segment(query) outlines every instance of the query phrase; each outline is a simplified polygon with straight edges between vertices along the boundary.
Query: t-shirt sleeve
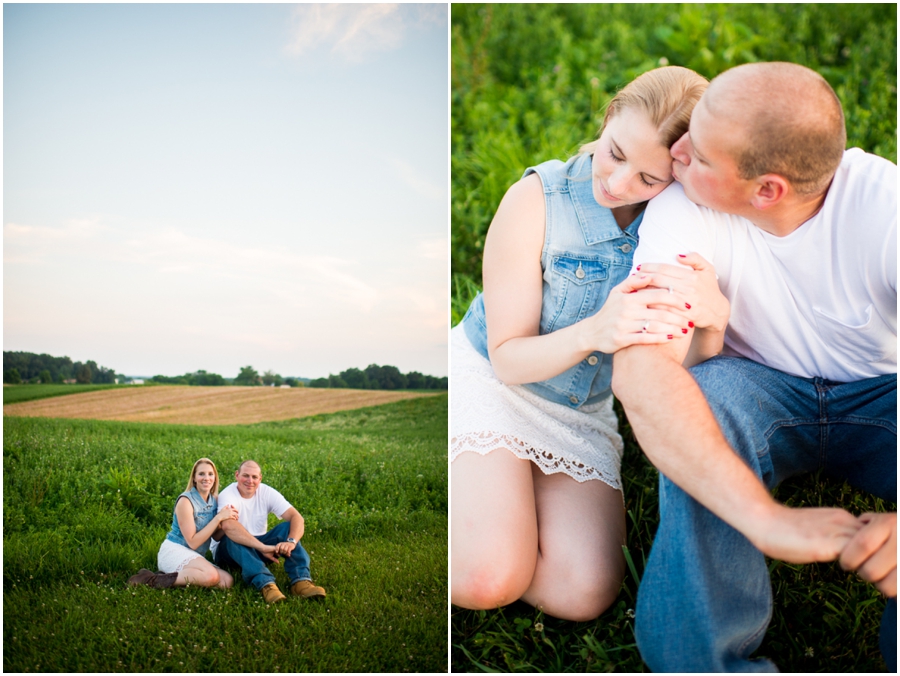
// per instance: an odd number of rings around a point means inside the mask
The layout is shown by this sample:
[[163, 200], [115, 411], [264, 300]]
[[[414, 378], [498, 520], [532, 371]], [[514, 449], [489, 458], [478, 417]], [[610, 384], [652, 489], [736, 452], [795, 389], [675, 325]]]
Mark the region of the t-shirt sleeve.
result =
[[710, 227], [707, 210], [694, 204], [685, 195], [680, 183], [674, 182], [648, 203], [639, 230], [639, 243], [634, 255], [632, 273], [638, 265], [645, 263], [655, 263], [678, 264], [678, 255], [696, 252], [712, 263], [715, 250], [714, 230]]
[[217, 499], [218, 501], [217, 509], [217, 513], [223, 510], [225, 506], [235, 503], [234, 502], [232, 494], [232, 489], [233, 483], [220, 492]]
[[293, 506], [283, 497], [283, 496], [280, 492], [266, 485], [266, 507], [268, 512], [273, 514], [280, 519], [285, 512]]

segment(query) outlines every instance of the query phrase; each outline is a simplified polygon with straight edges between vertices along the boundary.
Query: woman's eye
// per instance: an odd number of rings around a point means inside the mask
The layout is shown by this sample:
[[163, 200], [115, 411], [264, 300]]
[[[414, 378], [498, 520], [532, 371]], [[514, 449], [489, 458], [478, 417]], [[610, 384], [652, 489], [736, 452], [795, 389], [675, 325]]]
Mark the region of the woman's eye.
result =
[[618, 157], [615, 153], [610, 150], [609, 154], [612, 159], [616, 162], [623, 162], [625, 158]]

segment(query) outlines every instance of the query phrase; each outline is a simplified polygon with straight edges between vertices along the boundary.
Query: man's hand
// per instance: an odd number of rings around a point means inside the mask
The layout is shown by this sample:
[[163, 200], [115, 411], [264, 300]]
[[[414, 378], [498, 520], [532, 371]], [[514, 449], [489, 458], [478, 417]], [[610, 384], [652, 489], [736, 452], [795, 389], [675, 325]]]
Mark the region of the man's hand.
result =
[[863, 526], [859, 519], [839, 508], [790, 508], [776, 503], [770, 518], [759, 524], [758, 532], [747, 534], [748, 539], [763, 553], [771, 558], [795, 564], [834, 561]]
[[297, 544], [284, 541], [275, 545], [275, 553], [282, 556], [290, 557]]
[[897, 563], [897, 513], [865, 513], [858, 518], [860, 528], [846, 546], [840, 556], [840, 565], [846, 570], [855, 570], [863, 580], [872, 583], [884, 594], [889, 597], [896, 597], [897, 577], [896, 567]]

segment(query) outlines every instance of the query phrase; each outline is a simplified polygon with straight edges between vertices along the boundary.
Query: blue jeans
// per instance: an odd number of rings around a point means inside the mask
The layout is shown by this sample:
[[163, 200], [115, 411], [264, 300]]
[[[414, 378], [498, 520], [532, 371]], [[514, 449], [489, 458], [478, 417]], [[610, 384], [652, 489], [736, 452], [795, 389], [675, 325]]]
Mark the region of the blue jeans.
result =
[[[265, 585], [275, 582], [275, 577], [266, 566], [267, 562], [257, 550], [237, 543], [225, 536], [220, 541], [216, 551], [215, 564], [223, 568], [240, 568], [244, 581], [261, 590]], [[310, 580], [309, 564], [311, 559], [299, 541], [290, 557], [284, 557], [284, 567], [291, 584], [301, 580]], [[285, 521], [278, 524], [271, 530], [257, 539], [267, 545], [275, 545], [286, 540], [289, 535], [290, 523]]]
[[[746, 538], [711, 513], [660, 474], [660, 523], [639, 589], [636, 613], [636, 638], [643, 659], [654, 672], [758, 672], [778, 671], [770, 659], [749, 657], [762, 643], [772, 613], [773, 597], [765, 558]], [[720, 356], [691, 369], [729, 443], [770, 489], [789, 476], [820, 470], [889, 501], [896, 502], [897, 445], [896, 432], [896, 374], [843, 384], [825, 380], [794, 377], [745, 359]], [[881, 648], [890, 671], [896, 671], [896, 599], [889, 599], [882, 621]]]

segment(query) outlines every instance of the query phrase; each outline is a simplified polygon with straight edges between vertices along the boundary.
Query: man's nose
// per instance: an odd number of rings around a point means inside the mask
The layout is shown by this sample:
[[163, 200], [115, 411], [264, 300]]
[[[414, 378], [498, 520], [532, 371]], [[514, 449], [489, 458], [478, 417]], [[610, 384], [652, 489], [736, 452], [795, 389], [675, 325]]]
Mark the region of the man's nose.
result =
[[686, 165], [690, 164], [690, 141], [688, 135], [688, 131], [670, 148], [670, 153], [674, 160], [676, 160]]

